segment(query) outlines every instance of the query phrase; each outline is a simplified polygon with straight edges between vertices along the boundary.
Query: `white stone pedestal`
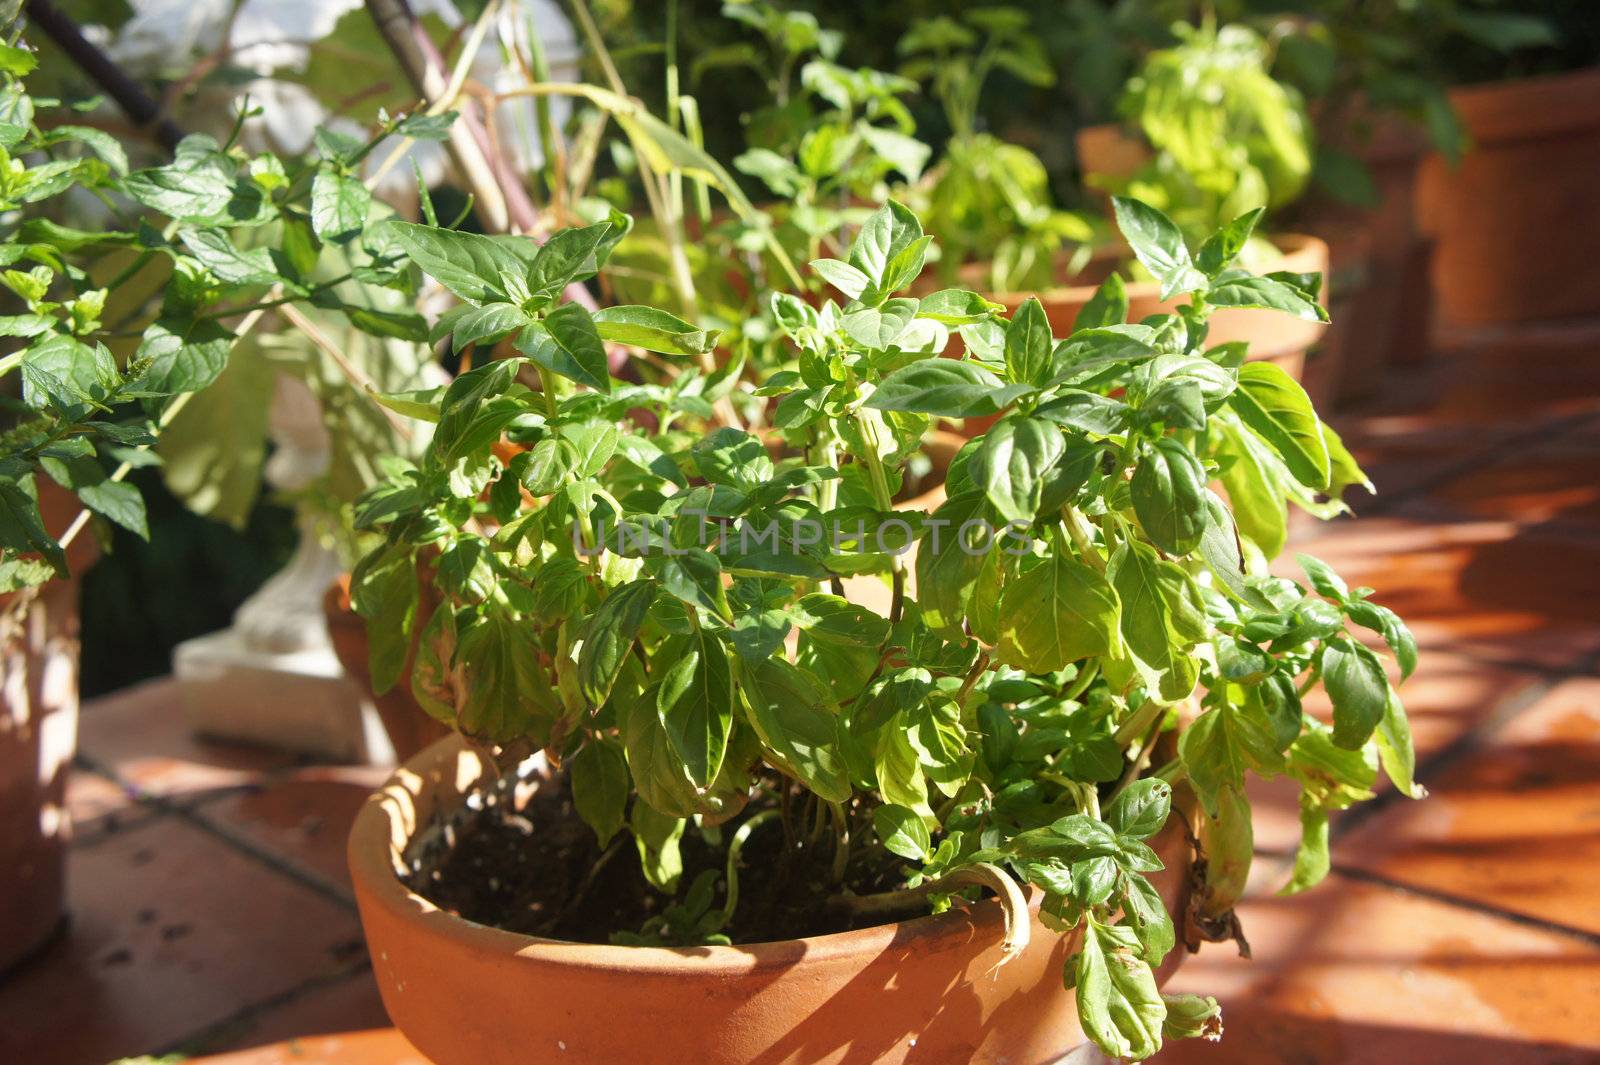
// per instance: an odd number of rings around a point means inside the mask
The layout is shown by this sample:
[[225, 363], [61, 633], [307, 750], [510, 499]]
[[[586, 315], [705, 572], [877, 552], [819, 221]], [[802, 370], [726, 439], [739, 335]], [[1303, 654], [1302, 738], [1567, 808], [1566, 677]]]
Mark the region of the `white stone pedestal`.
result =
[[[371, 701], [346, 677], [331, 644], [322, 607], [324, 593], [343, 568], [339, 559], [322, 541], [311, 518], [301, 518], [299, 547], [288, 565], [241, 605], [230, 628], [181, 643], [174, 651], [173, 665], [188, 722], [197, 734], [261, 744], [333, 760], [392, 765], [395, 755]], [[270, 430], [277, 449], [266, 465], [265, 477], [273, 486], [290, 491], [305, 487], [326, 472], [330, 447], [316, 396], [299, 379], [280, 374], [272, 402]]]

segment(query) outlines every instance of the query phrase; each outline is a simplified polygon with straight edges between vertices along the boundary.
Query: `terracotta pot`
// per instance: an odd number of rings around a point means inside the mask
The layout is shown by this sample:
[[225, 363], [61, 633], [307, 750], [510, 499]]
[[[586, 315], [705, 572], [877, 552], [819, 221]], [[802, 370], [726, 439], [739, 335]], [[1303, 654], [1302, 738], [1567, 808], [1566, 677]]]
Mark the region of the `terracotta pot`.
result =
[[[450, 729], [427, 714], [412, 695], [409, 681], [415, 647], [415, 639], [397, 684], [382, 695], [373, 694], [369, 664], [369, 643], [364, 619], [354, 612], [350, 600], [348, 575], [343, 575], [329, 588], [323, 599], [324, 612], [332, 645], [347, 676], [371, 698], [398, 760], [404, 762], [431, 744], [450, 734]], [[419, 634], [427, 617], [420, 611], [415, 630]]]
[[1448, 325], [1485, 325], [1600, 312], [1600, 289], [1594, 269], [1595, 248], [1600, 247], [1600, 211], [1595, 210], [1595, 180], [1600, 171], [1600, 67], [1571, 73], [1456, 89], [1450, 96], [1474, 143], [1455, 170], [1437, 156], [1424, 162], [1416, 205], [1424, 229], [1436, 238], [1432, 277], [1441, 320]]
[[[1003, 927], [1001, 906], [991, 900], [947, 913], [845, 933], [772, 943], [675, 949], [578, 944], [518, 935], [474, 924], [441, 911], [400, 884], [409, 842], [438, 816], [458, 808], [463, 794], [488, 768], [454, 736], [411, 760], [359, 813], [350, 838], [349, 859], [358, 903], [384, 1006], [404, 1036], [436, 1065], [520, 1065], [536, 1060], [589, 1065], [749, 1065], [925, 1062], [1036, 1065], [1055, 1061], [1082, 1043], [1073, 995], [1062, 988], [1061, 969], [1074, 944], [1043, 928], [1035, 915], [1028, 945], [1019, 957], [998, 968]], [[1151, 841], [1167, 868], [1153, 877], [1171, 913], [1184, 913], [1191, 851], [1181, 817]], [[1181, 958], [1181, 947], [1170, 954], [1159, 975], [1168, 977]]]
[[1109, 123], [1082, 128], [1074, 135], [1079, 169], [1085, 177], [1102, 176], [1116, 180], [1128, 178], [1152, 160], [1152, 151], [1147, 143], [1120, 123]]
[[[52, 580], [34, 592], [0, 595], [0, 872], [0, 973], [44, 944], [64, 920], [66, 846], [71, 832], [64, 794], [75, 749], [78, 717], [79, 575], [96, 557], [94, 537], [86, 531], [69, 546], [70, 580]], [[41, 477], [38, 482], [41, 512], [46, 528], [59, 537], [82, 509], [74, 497]]]
[[[1281, 313], [1260, 310], [1224, 309], [1212, 313], [1207, 343], [1212, 346], [1235, 340], [1249, 343], [1251, 359], [1273, 361], [1299, 380], [1308, 349], [1319, 340], [1327, 327], [1322, 323], [1303, 321]], [[1013, 313], [1029, 295], [1036, 295], [1043, 305], [1055, 336], [1068, 336], [1082, 308], [1094, 294], [1100, 282], [1128, 258], [1126, 250], [1118, 249], [1101, 253], [1085, 268], [1082, 283], [1033, 293], [984, 293], [985, 297], [1005, 306], [1008, 314]], [[1274, 269], [1303, 273], [1326, 273], [1329, 265], [1327, 244], [1314, 236], [1292, 234], [1273, 237], [1273, 243], [1285, 253]], [[1155, 281], [1140, 281], [1127, 284], [1129, 307], [1128, 321], [1136, 322], [1149, 315], [1174, 312], [1181, 300], [1162, 301]]]

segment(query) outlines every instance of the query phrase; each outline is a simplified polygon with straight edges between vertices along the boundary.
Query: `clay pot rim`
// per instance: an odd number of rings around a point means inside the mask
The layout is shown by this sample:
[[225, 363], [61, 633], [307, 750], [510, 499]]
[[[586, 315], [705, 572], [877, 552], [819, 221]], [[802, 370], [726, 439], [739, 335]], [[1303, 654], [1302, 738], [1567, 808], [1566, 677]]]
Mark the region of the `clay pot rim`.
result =
[[1487, 144], [1534, 140], [1600, 125], [1600, 64], [1570, 70], [1503, 80], [1484, 81], [1453, 87], [1448, 94], [1475, 143], [1468, 153]]
[[[1328, 259], [1328, 249], [1325, 241], [1314, 235], [1293, 232], [1269, 235], [1267, 239], [1282, 252], [1282, 270], [1321, 263], [1325, 270]], [[1043, 301], [1085, 302], [1098, 290], [1099, 284], [1068, 284], [1028, 291], [992, 291], [978, 287], [979, 293], [995, 302], [1019, 304], [1031, 295]], [[1160, 300], [1160, 286], [1155, 280], [1127, 282], [1126, 289], [1130, 302], [1139, 299]], [[1096, 252], [1090, 262], [1123, 262], [1131, 254], [1121, 245]], [[963, 268], [963, 274], [973, 267], [986, 264], [969, 264]]]
[[[417, 825], [442, 796], [438, 793], [476, 764], [480, 772], [484, 764], [460, 735], [452, 733], [395, 770], [383, 787], [369, 796], [358, 813], [349, 836], [347, 857], [358, 898], [366, 905], [380, 905], [408, 923], [418, 935], [462, 941], [475, 952], [586, 969], [647, 974], [745, 975], [754, 971], [842, 957], [871, 957], [913, 939], [970, 939], [977, 935], [999, 935], [1005, 921], [1001, 904], [992, 898], [944, 913], [812, 937], [737, 945], [678, 948], [622, 946], [565, 941], [504, 931], [449, 914], [403, 885], [395, 873], [396, 840], [408, 845]], [[1028, 887], [1030, 910], [1036, 912], [1044, 896]], [[1173, 818], [1163, 834], [1182, 820]]]

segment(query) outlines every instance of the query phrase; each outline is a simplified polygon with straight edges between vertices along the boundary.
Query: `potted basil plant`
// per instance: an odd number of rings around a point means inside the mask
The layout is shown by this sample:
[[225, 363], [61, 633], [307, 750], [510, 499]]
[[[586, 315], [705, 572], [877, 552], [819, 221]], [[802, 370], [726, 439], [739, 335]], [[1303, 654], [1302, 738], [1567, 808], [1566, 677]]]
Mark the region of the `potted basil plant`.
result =
[[[1114, 285], [1058, 340], [1033, 299], [1007, 320], [970, 291], [898, 296], [921, 272], [929, 241], [913, 213], [894, 202], [869, 217], [843, 259], [811, 264], [845, 302], [774, 295], [774, 312], [798, 362], [763, 385], [784, 411], [784, 446], [698, 419], [667, 387], [623, 384], [607, 374], [605, 338], [679, 356], [696, 331], [657, 309], [617, 306], [594, 313], [558, 300], [565, 285], [602, 269], [617, 223], [563, 231], [541, 249], [442, 229], [398, 224], [395, 241], [465, 302], [440, 329], [512, 336], [517, 356], [471, 369], [435, 399], [390, 397], [393, 406], [437, 423], [427, 455], [366, 495], [357, 519], [385, 537], [352, 575], [355, 604], [371, 625], [375, 678], [409, 681], [423, 706], [458, 732], [407, 763], [358, 815], [348, 850], [358, 902], [385, 1007], [411, 1042], [439, 1065], [501, 1062], [1052, 1061], [1088, 1040], [1113, 1057], [1148, 1059], [1166, 1040], [1221, 1031], [1214, 1000], [1159, 991], [1185, 949], [1238, 931], [1232, 911], [1252, 859], [1247, 774], [1297, 780], [1306, 831], [1289, 890], [1309, 888], [1328, 870], [1327, 814], [1370, 795], [1380, 768], [1413, 794], [1410, 733], [1381, 661], [1354, 630], [1375, 628], [1409, 673], [1416, 648], [1400, 619], [1308, 557], [1309, 586], [1268, 573], [1291, 502], [1326, 514], [1363, 474], [1286, 373], [1205, 341], [1212, 307], [1297, 308], [1307, 289], [1233, 267], [1255, 215], [1243, 216], [1191, 252], [1166, 216], [1132, 200], [1118, 204], [1127, 240], [1146, 268], [1189, 301], [1174, 313], [1131, 324]], [[934, 420], [1000, 415], [949, 463], [945, 502], [925, 515], [893, 509], [903, 470]], [[882, 614], [842, 597], [842, 576], [876, 575], [891, 591]], [[1301, 698], [1320, 683], [1332, 698], [1331, 725], [1303, 712]], [[967, 333], [965, 357], [941, 358], [951, 327]]]

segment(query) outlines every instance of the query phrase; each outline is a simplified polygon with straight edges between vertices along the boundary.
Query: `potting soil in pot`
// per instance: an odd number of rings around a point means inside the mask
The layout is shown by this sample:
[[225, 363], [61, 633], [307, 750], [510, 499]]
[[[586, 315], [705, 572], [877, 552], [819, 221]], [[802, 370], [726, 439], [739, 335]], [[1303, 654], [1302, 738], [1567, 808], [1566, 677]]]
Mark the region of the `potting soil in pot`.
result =
[[[720, 910], [725, 898], [726, 841], [750, 810], [721, 828], [723, 844], [713, 849], [692, 824], [681, 839], [683, 871], [673, 897], [650, 886], [632, 837], [625, 828], [604, 849], [576, 814], [564, 776], [541, 786], [529, 797], [526, 789], [500, 785], [448, 823], [421, 834], [413, 850], [408, 887], [442, 909], [475, 922], [512, 932], [577, 942], [608, 943], [616, 932], [635, 932], [670, 905], [684, 900], [700, 873], [713, 869], [717, 875], [710, 908]], [[826, 934], [926, 913], [925, 903], [913, 902], [905, 913], [876, 915], [858, 921], [828, 901], [840, 891], [829, 878], [833, 854], [828, 836], [820, 847], [806, 848], [798, 796], [793, 821], [799, 841], [791, 848], [777, 818], [755, 829], [743, 847], [739, 871], [739, 899], [732, 921], [721, 931], [735, 943], [767, 942]], [[851, 869], [847, 887], [857, 895], [890, 891], [901, 883], [894, 866], [879, 870]]]

